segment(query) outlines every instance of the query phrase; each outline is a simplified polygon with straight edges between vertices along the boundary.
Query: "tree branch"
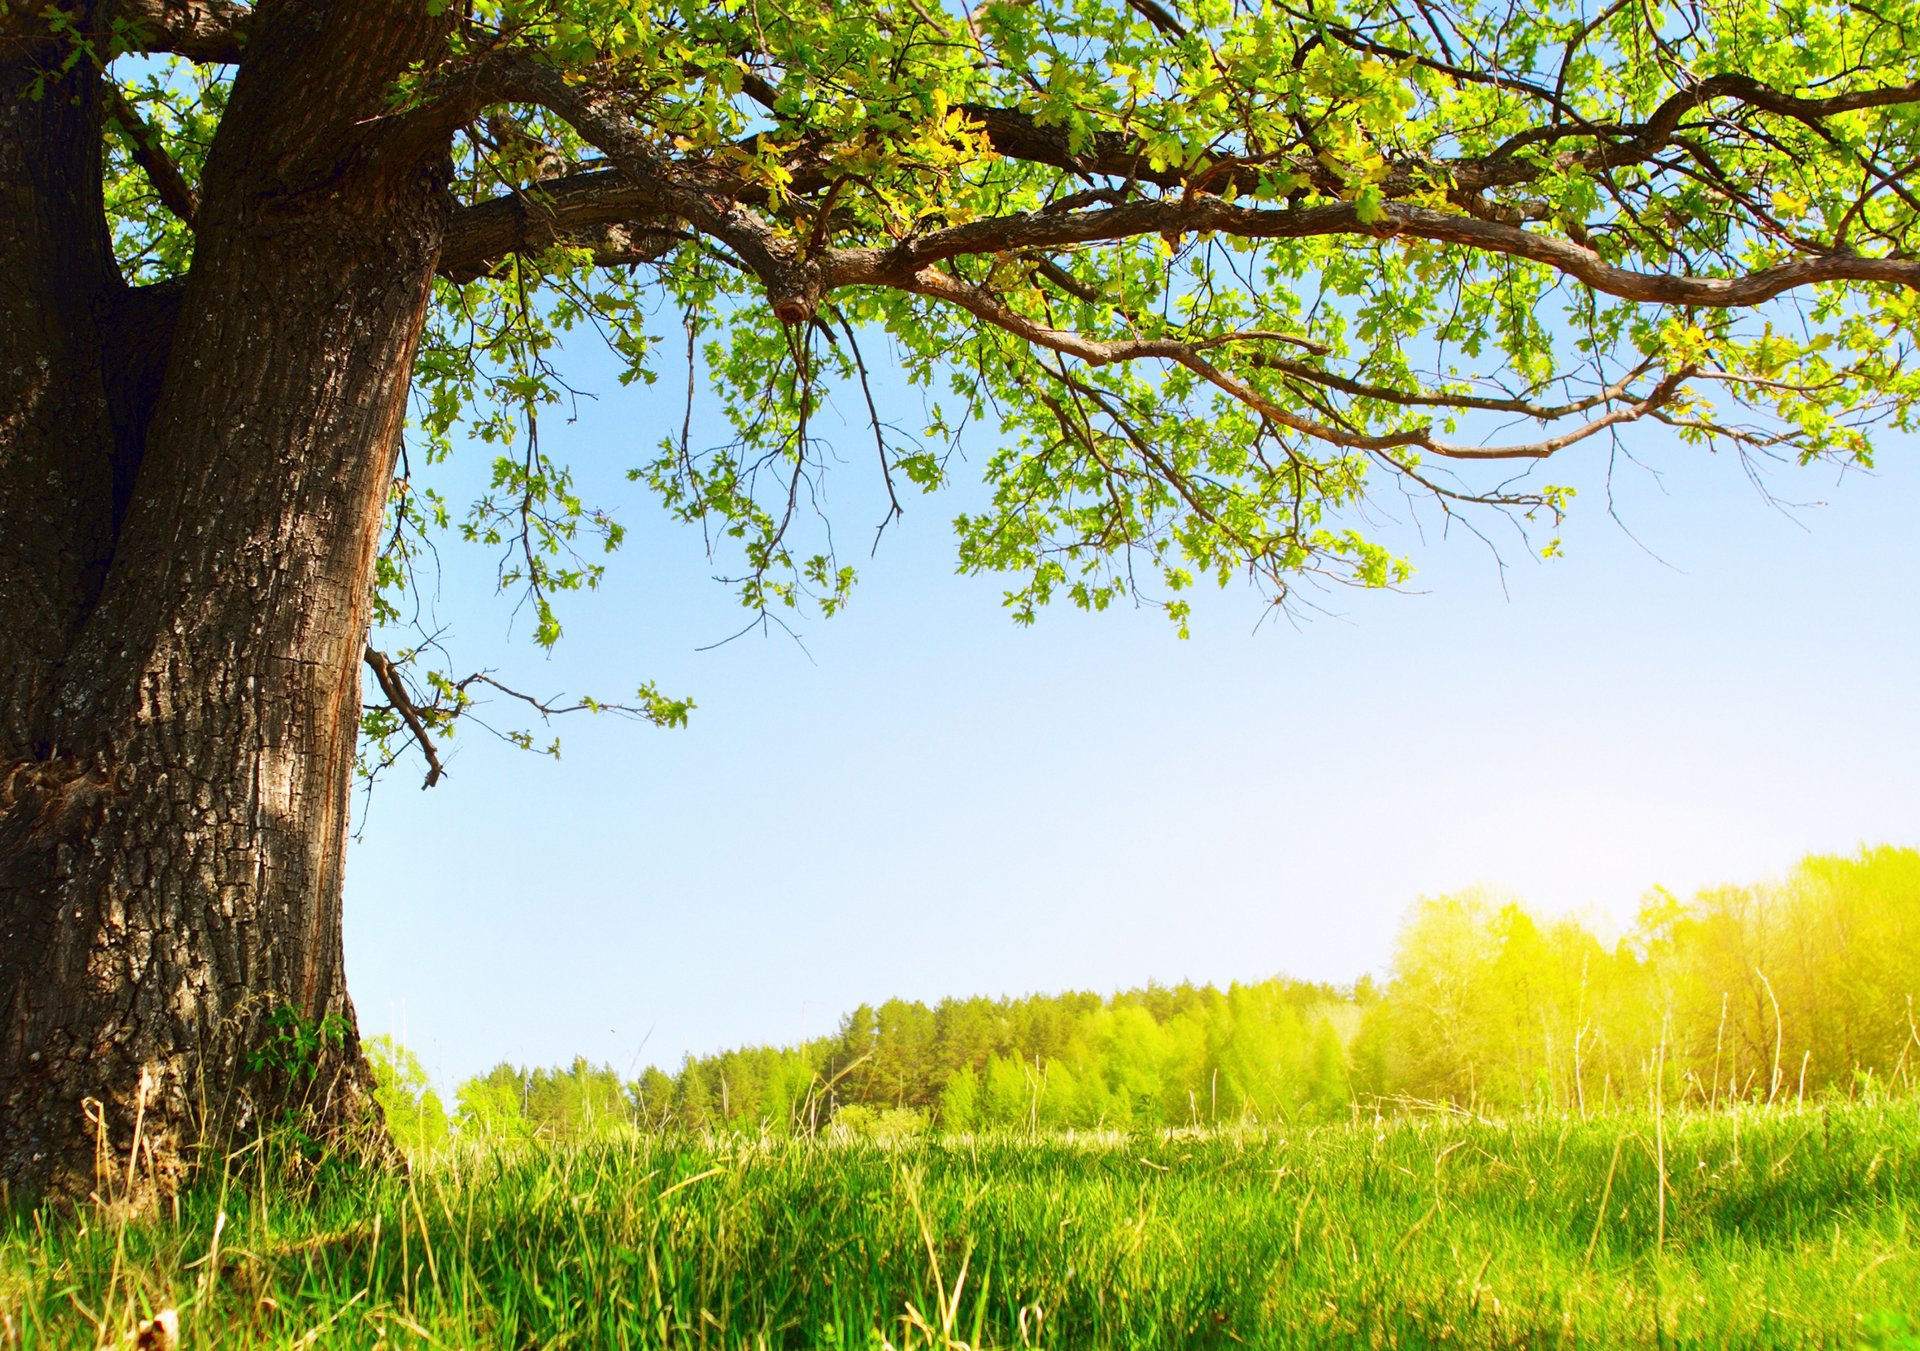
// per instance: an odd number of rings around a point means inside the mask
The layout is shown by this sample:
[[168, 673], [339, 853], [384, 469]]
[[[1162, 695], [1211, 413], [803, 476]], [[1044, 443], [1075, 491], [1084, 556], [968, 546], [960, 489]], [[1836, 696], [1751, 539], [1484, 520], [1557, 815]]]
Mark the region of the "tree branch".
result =
[[1187, 37], [1187, 29], [1166, 9], [1155, 0], [1126, 0], [1127, 5], [1144, 18], [1147, 22], [1164, 36], [1176, 39]]
[[505, 66], [499, 90], [513, 100], [542, 105], [567, 121], [582, 137], [611, 159], [652, 214], [674, 215], [729, 246], [763, 280], [775, 313], [786, 323], [806, 323], [816, 315], [824, 290], [819, 266], [779, 239], [772, 227], [744, 204], [736, 174], [700, 163], [675, 163], [665, 157], [622, 116], [614, 94], [571, 83], [557, 70], [526, 59]]
[[[1481, 194], [1523, 186], [1543, 175], [1579, 170], [1600, 173], [1646, 162], [1671, 143], [1686, 112], [1719, 99], [1819, 126], [1822, 119], [1852, 111], [1920, 102], [1920, 83], [1802, 99], [1740, 75], [1717, 75], [1668, 96], [1644, 123], [1554, 123], [1521, 135], [1491, 154], [1442, 161], [1415, 157], [1389, 163], [1376, 186], [1391, 208], [1381, 221], [1361, 222], [1354, 207], [1336, 204], [1285, 212], [1232, 207], [1220, 224], [1182, 224], [1186, 211], [1207, 212], [1199, 193], [1253, 195], [1274, 172], [1292, 175], [1323, 196], [1347, 197], [1353, 187], [1340, 169], [1303, 152], [1220, 157], [1194, 170], [1153, 168], [1138, 138], [1117, 130], [1093, 130], [1076, 149], [1065, 131], [1018, 110], [966, 102], [957, 108], [980, 125], [996, 154], [1087, 178], [1116, 178], [1182, 193], [1182, 199], [1115, 203], [1109, 214], [1051, 208], [1046, 214], [1057, 223], [1104, 220], [1124, 234], [1211, 228], [1248, 237], [1295, 238], [1338, 233], [1379, 236], [1400, 233], [1530, 258], [1623, 298], [1678, 304], [1743, 305], [1819, 280], [1889, 280], [1908, 285], [1903, 268], [1839, 253], [1818, 260], [1810, 277], [1769, 269], [1733, 289], [1709, 279], [1660, 278], [1610, 266], [1582, 243], [1565, 243], [1518, 228], [1543, 209], [1485, 201]], [[765, 191], [715, 159], [671, 159], [621, 115], [618, 91], [576, 83], [520, 53], [498, 50], [441, 76], [429, 104], [408, 115], [436, 127], [471, 120], [486, 104], [510, 99], [542, 105], [564, 118], [619, 166], [541, 183], [537, 201], [551, 223], [521, 217], [523, 204], [507, 198], [466, 208], [453, 222], [443, 272], [471, 276], [515, 248], [544, 246], [580, 227], [682, 221], [729, 244], [761, 275], [783, 316], [797, 322], [816, 313], [822, 286], [749, 208], [765, 202]], [[1009, 228], [1009, 217], [919, 236], [912, 267], [900, 259], [901, 276], [945, 256], [999, 247], [984, 237]], [[1441, 185], [1467, 213], [1493, 228], [1477, 229], [1448, 212], [1390, 204]], [[804, 196], [828, 183], [815, 153], [802, 149], [790, 165], [789, 195]], [[1599, 143], [1556, 156], [1520, 156], [1525, 147], [1573, 138]], [[1050, 238], [1068, 243], [1117, 238], [1118, 233], [1065, 236], [1056, 228]], [[1154, 213], [1159, 222], [1133, 229], [1125, 211]], [[770, 103], [775, 92], [756, 76], [753, 96]], [[1524, 91], [1550, 100], [1550, 92], [1529, 86]]]
[[236, 64], [241, 62], [252, 6], [232, 0], [119, 0], [114, 16], [134, 26], [140, 52], [169, 53], [207, 64]]
[[365, 648], [364, 658], [393, 709], [404, 721], [427, 761], [428, 770], [422, 789], [432, 788], [444, 775], [444, 767], [438, 755], [436, 746], [426, 727], [420, 708], [412, 701], [396, 668], [388, 656], [369, 645]]
[[116, 82], [110, 78], [105, 81], [109, 114], [125, 132], [132, 155], [165, 207], [190, 227], [196, 224], [198, 205], [197, 194], [161, 143], [157, 131], [139, 113]]
[[848, 248], [831, 251], [826, 261], [829, 286], [874, 285], [916, 290], [922, 269], [957, 256], [1060, 247], [1143, 236], [1214, 232], [1244, 238], [1295, 239], [1341, 235], [1380, 239], [1404, 236], [1520, 258], [1548, 266], [1600, 292], [1626, 300], [1679, 307], [1730, 308], [1753, 306], [1798, 287], [1836, 281], [1875, 282], [1920, 289], [1920, 260], [1865, 256], [1851, 252], [1796, 259], [1727, 277], [1648, 273], [1608, 263], [1597, 251], [1566, 239], [1504, 223], [1397, 202], [1379, 203], [1373, 220], [1363, 219], [1360, 207], [1349, 201], [1286, 209], [1246, 207], [1210, 197], [1137, 201], [1116, 207], [1051, 216], [1034, 214], [988, 218], [911, 237], [890, 248]]
[[1609, 404], [1625, 396], [1633, 383], [1652, 368], [1652, 359], [1643, 360], [1619, 380], [1584, 397], [1556, 405], [1541, 405], [1525, 398], [1454, 394], [1430, 390], [1409, 391], [1368, 384], [1299, 361], [1258, 353], [1250, 356], [1248, 364], [1282, 373], [1299, 380], [1354, 397], [1406, 407], [1435, 408], [1514, 413], [1547, 422]]
[[439, 266], [440, 274], [456, 281], [471, 280], [511, 253], [538, 253], [558, 243], [585, 243], [589, 248], [618, 229], [629, 241], [685, 236], [686, 222], [661, 208], [655, 195], [635, 186], [618, 170], [595, 170], [545, 181], [536, 186], [459, 209], [448, 223]]
[[904, 289], [953, 304], [1028, 343], [1097, 365], [1146, 359], [1164, 359], [1183, 365], [1227, 395], [1275, 424], [1333, 445], [1372, 452], [1415, 449], [1454, 459], [1542, 459], [1610, 427], [1635, 420], [1669, 404], [1697, 369], [1690, 366], [1668, 373], [1644, 398], [1599, 415], [1558, 436], [1518, 445], [1472, 446], [1436, 441], [1425, 426], [1376, 436], [1347, 431], [1285, 409], [1207, 359], [1205, 351], [1233, 343], [1283, 339], [1286, 335], [1250, 331], [1223, 335], [1200, 342], [1167, 339], [1097, 340], [1075, 332], [1055, 329], [1014, 312], [990, 294], [930, 268], [920, 271]]
[[[1435, 161], [1417, 157], [1388, 163], [1378, 187], [1389, 200], [1441, 184], [1466, 195], [1527, 184], [1550, 170], [1619, 168], [1644, 161], [1670, 141], [1686, 113], [1724, 98], [1813, 126], [1844, 112], [1920, 103], [1920, 83], [1849, 92], [1818, 99], [1797, 98], [1743, 75], [1716, 75], [1669, 96], [1644, 123], [1558, 122], [1523, 133], [1491, 154]], [[958, 109], [981, 125], [996, 153], [1013, 159], [1049, 165], [1084, 177], [1117, 177], [1169, 189], [1191, 186], [1246, 195], [1258, 191], [1262, 176], [1278, 171], [1294, 174], [1324, 193], [1345, 187], [1346, 176], [1307, 153], [1217, 157], [1192, 174], [1173, 168], [1154, 170], [1141, 143], [1130, 134], [1109, 130], [1092, 131], [1082, 149], [1074, 150], [1065, 128], [1041, 124], [1032, 113], [966, 102]], [[1518, 150], [1544, 142], [1580, 138], [1606, 142], [1551, 165], [1517, 157]], [[1524, 91], [1552, 103], [1550, 91], [1524, 85]]]

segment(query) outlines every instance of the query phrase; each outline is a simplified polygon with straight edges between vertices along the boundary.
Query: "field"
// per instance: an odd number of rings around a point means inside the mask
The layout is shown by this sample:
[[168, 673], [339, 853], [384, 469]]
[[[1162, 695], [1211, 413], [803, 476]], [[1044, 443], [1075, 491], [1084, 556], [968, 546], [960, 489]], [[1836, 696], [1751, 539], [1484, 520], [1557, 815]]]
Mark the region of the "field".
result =
[[98, 1209], [75, 1220], [14, 1214], [0, 1231], [0, 1346], [126, 1346], [142, 1317], [176, 1308], [183, 1346], [971, 1347], [1420, 1346], [1920, 1346], [1920, 1111], [1911, 1102], [1681, 1116], [1490, 1123], [1437, 1114], [1243, 1132], [852, 1143], [661, 1140], [641, 1135], [579, 1147], [454, 1151], [399, 1178], [334, 1177], [297, 1193], [238, 1168], [226, 1184], [190, 1192], [167, 1214], [128, 1221]]

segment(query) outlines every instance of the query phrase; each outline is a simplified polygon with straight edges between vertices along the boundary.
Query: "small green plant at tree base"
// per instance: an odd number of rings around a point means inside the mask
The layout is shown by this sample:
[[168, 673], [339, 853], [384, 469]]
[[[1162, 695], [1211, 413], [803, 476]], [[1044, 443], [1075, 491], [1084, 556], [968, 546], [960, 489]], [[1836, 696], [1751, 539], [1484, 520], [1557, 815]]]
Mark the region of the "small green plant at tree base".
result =
[[[330, 1056], [337, 1060], [348, 1044], [352, 1029], [345, 1018], [329, 1014], [310, 1020], [289, 1004], [278, 1004], [263, 1017], [263, 1035], [246, 1056], [246, 1069], [256, 1079], [279, 1080], [295, 1086], [296, 1092], [273, 1094], [279, 1105], [260, 1118], [253, 1142], [237, 1156], [242, 1170], [257, 1173], [263, 1185], [310, 1186], [324, 1175], [351, 1175], [370, 1162], [364, 1151], [372, 1138], [363, 1130], [350, 1137], [318, 1120], [315, 1106], [338, 1086], [336, 1073], [323, 1083], [320, 1078]], [[385, 1151], [375, 1142], [371, 1157], [376, 1158]]]
[[274, 1007], [266, 1016], [266, 1036], [247, 1056], [247, 1067], [251, 1074], [273, 1073], [310, 1083], [317, 1077], [324, 1051], [343, 1047], [351, 1027], [343, 1017], [330, 1014], [311, 1020], [289, 1005], [281, 1004]]

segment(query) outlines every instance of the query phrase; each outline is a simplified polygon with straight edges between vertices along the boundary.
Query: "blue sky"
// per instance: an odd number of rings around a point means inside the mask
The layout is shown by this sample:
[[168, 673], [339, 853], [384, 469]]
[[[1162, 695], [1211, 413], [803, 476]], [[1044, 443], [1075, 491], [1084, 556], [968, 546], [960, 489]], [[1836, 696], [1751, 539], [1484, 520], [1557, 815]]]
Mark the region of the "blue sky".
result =
[[1542, 564], [1509, 547], [1505, 577], [1482, 542], [1383, 520], [1420, 569], [1405, 594], [1343, 591], [1312, 597], [1330, 612], [1276, 623], [1245, 588], [1205, 597], [1184, 643], [1155, 611], [1050, 612], [1030, 631], [1007, 619], [996, 580], [954, 575], [950, 498], [916, 499], [871, 562], [863, 559], [878, 509], [857, 426], [840, 437], [849, 461], [830, 486], [843, 551], [864, 567], [852, 608], [800, 631], [706, 648], [742, 622], [695, 533], [673, 528], [623, 474], [681, 413], [672, 396], [619, 387], [594, 356], [579, 356], [598, 399], [544, 437], [633, 531], [599, 594], [567, 603], [568, 635], [550, 658], [513, 633], [508, 608], [486, 599], [491, 561], [449, 549], [437, 602], [462, 658], [538, 691], [619, 695], [648, 678], [700, 705], [685, 731], [571, 718], [558, 764], [463, 734], [433, 792], [405, 765], [377, 790], [347, 868], [347, 960], [364, 1031], [400, 1034], [445, 1085], [497, 1062], [561, 1063], [580, 1053], [624, 1072], [723, 1047], [822, 1033], [859, 1001], [1291, 976], [1342, 981], [1388, 968], [1396, 924], [1417, 897], [1484, 883], [1552, 909], [1625, 917], [1655, 882], [1678, 889], [1776, 874], [1805, 852], [1920, 841], [1920, 446], [1892, 437], [1874, 473], [1778, 469], [1767, 501], [1736, 463], [1631, 427], [1607, 512], [1605, 446], [1577, 447], [1548, 477], [1580, 487], [1562, 558]]

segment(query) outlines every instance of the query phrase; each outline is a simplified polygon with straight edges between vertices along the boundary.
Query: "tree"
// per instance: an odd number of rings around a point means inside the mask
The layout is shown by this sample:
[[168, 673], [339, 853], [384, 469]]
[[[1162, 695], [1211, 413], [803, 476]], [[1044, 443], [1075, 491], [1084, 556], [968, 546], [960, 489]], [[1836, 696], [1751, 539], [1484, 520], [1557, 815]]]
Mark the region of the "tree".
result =
[[971, 1063], [965, 1063], [947, 1078], [940, 1092], [938, 1117], [940, 1126], [949, 1133], [961, 1133], [973, 1129], [979, 1116], [979, 1081]]
[[673, 1079], [655, 1066], [649, 1066], [629, 1088], [629, 1094], [635, 1115], [644, 1127], [659, 1131], [672, 1121], [675, 1087]]
[[461, 1084], [456, 1093], [457, 1117], [462, 1137], [498, 1142], [521, 1141], [532, 1137], [534, 1127], [526, 1112], [528, 1088], [527, 1075], [504, 1061], [483, 1076], [476, 1076]]
[[685, 1060], [676, 1085], [676, 1094], [671, 1117], [675, 1125], [687, 1131], [708, 1131], [725, 1126], [725, 1122], [713, 1082], [715, 1075], [707, 1065], [688, 1056]]
[[450, 1121], [428, 1075], [416, 1056], [389, 1036], [382, 1035], [367, 1042], [367, 1053], [376, 1083], [375, 1096], [395, 1143], [411, 1156], [428, 1153], [445, 1145], [450, 1133]]
[[1424, 899], [1414, 907], [1397, 938], [1393, 980], [1386, 997], [1367, 1012], [1375, 1029], [1370, 1052], [1384, 1062], [1384, 1079], [1396, 1089], [1422, 1098], [1472, 1104], [1478, 1099], [1487, 1070], [1487, 1046], [1480, 997], [1498, 955], [1494, 904], [1477, 888], [1459, 895]]
[[614, 1131], [631, 1123], [630, 1103], [618, 1075], [609, 1067], [595, 1067], [583, 1057], [577, 1057], [566, 1070], [533, 1070], [527, 1075], [524, 1111], [530, 1127], [539, 1137], [550, 1139], [585, 1140]]
[[935, 1021], [932, 1011], [916, 1001], [890, 999], [876, 1010], [873, 1060], [865, 1075], [870, 1101], [888, 1102], [901, 1107], [931, 1106], [936, 1088], [934, 1059]]
[[[621, 528], [580, 501], [536, 423], [563, 388], [547, 362], [566, 327], [600, 330], [644, 384], [685, 340], [689, 382], [715, 386], [736, 438], [706, 453], [672, 431], [638, 472], [676, 516], [738, 549], [738, 593], [757, 619], [845, 604], [853, 571], [808, 536], [827, 400], [867, 416], [888, 501], [944, 483], [961, 433], [987, 448], [988, 503], [957, 520], [961, 566], [1008, 573], [1017, 619], [1054, 600], [1157, 603], [1181, 626], [1194, 580], [1248, 573], [1278, 601], [1303, 577], [1391, 585], [1407, 565], [1360, 527], [1369, 484], [1414, 492], [1447, 517], [1494, 512], [1550, 528], [1568, 494], [1507, 471], [1650, 421], [1750, 457], [1865, 460], [1875, 426], [1908, 423], [1914, 401], [1916, 12], [1911, 3], [1567, 7], [1552, 0], [1465, 0], [1403, 12], [1382, 0], [1004, 2], [958, 11], [902, 0], [816, 7], [664, 0], [0, 0], [0, 1019], [0, 1175], [19, 1191], [86, 1192], [96, 1150], [80, 1104], [95, 1101], [123, 1158], [140, 1126], [150, 1185], [170, 1186], [193, 1156], [296, 1106], [325, 1130], [366, 1122], [371, 1088], [341, 973], [340, 888], [349, 790], [362, 734], [376, 765], [413, 740], [437, 779], [435, 747], [492, 679], [368, 645], [370, 624], [398, 620], [411, 558], [442, 528], [503, 550], [546, 643], [560, 635], [552, 598], [599, 575], [574, 549]], [[435, 462], [470, 442], [497, 445], [492, 489], [462, 517], [430, 486]], [[929, 400], [919, 435], [880, 415], [869, 376], [880, 354]], [[325, 1029], [300, 1067], [254, 1053], [290, 1018]], [[688, 706], [647, 686], [627, 710], [669, 724]]]

